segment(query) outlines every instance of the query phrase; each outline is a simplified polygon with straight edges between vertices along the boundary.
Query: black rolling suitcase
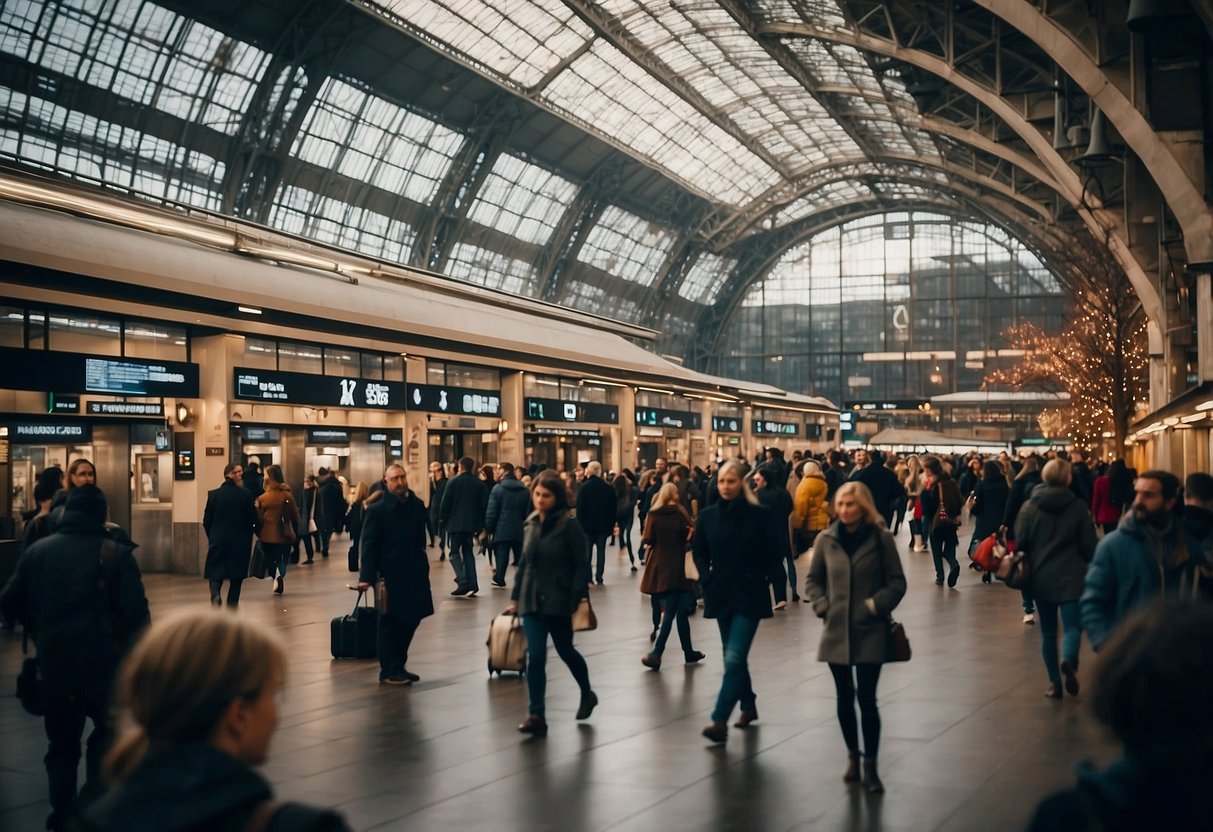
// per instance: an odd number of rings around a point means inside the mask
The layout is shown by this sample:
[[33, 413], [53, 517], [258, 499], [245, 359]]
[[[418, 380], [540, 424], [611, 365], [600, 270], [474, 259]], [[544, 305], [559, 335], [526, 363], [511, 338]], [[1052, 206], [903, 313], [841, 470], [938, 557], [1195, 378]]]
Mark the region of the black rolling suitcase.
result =
[[360, 590], [352, 614], [334, 618], [331, 622], [331, 653], [334, 658], [368, 659], [377, 657], [378, 610], [363, 603], [366, 593]]

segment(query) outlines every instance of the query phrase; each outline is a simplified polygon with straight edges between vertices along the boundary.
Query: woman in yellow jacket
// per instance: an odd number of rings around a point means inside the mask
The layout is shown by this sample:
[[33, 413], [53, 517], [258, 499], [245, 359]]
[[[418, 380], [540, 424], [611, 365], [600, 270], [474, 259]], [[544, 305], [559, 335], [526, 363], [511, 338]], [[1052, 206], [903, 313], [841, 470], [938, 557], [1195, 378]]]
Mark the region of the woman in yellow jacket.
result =
[[794, 495], [792, 519], [797, 553], [810, 549], [818, 533], [827, 527], [830, 519], [827, 510], [827, 497], [828, 487], [819, 463], [813, 460], [808, 460], [803, 463], [801, 471], [802, 479]]

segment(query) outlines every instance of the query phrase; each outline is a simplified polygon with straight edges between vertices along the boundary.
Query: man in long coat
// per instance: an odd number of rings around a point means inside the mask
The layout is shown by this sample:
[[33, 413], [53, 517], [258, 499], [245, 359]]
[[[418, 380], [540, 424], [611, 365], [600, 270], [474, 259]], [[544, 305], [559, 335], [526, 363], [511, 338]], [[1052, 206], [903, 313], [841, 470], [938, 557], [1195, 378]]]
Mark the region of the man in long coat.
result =
[[406, 470], [399, 465], [391, 465], [385, 472], [386, 491], [383, 498], [367, 509], [360, 541], [361, 565], [359, 589], [364, 592], [383, 577], [387, 596], [382, 600], [378, 629], [379, 680], [381, 684], [408, 685], [421, 679], [406, 669], [408, 650], [419, 623], [434, 612], [429, 577], [429, 563], [426, 551], [428, 514], [422, 501], [409, 489]]
[[212, 605], [221, 606], [220, 592], [224, 580], [230, 581], [227, 599], [227, 607], [236, 607], [239, 602], [242, 582], [248, 573], [252, 541], [258, 518], [252, 494], [243, 487], [243, 467], [238, 463], [231, 463], [224, 467], [224, 482], [216, 489], [209, 491], [203, 517], [203, 524], [209, 543], [204, 573], [209, 585]]

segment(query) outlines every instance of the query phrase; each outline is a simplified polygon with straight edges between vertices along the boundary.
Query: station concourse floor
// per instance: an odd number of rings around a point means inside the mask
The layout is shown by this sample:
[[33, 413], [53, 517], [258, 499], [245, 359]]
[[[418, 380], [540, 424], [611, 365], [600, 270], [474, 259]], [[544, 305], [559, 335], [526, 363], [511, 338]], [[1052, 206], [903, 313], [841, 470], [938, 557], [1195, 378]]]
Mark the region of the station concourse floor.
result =
[[[379, 686], [376, 662], [330, 659], [329, 620], [353, 607], [344, 536], [333, 539], [330, 559], [289, 569], [283, 597], [272, 596], [270, 581], [247, 581], [238, 614], [279, 629], [290, 646], [291, 668], [279, 724], [264, 771], [279, 798], [335, 806], [354, 830], [914, 830], [1022, 830], [1041, 797], [1074, 781], [1072, 766], [1083, 758], [1102, 765], [1116, 757], [1116, 747], [1086, 710], [1086, 698], [1048, 701], [1037, 627], [1023, 625], [1018, 594], [965, 569], [956, 590], [935, 587], [930, 554], [909, 554], [906, 528], [898, 537], [910, 588], [895, 616], [906, 625], [915, 656], [908, 664], [886, 665], [878, 689], [884, 731], [879, 758], [886, 794], [872, 797], [840, 780], [846, 761], [828, 668], [815, 660], [821, 625], [807, 604], [795, 604], [761, 625], [749, 660], [761, 719], [746, 731], [731, 728], [727, 746], [712, 749], [701, 736], [721, 680], [721, 648], [715, 622], [692, 618], [694, 645], [708, 654], [699, 666], [684, 666], [674, 633], [658, 673], [639, 664], [649, 645], [650, 607], [624, 557], [609, 548], [606, 586], [592, 592], [600, 628], [575, 636], [601, 703], [588, 722], [576, 723], [577, 690], [566, 668], [549, 649], [546, 739], [527, 739], [514, 729], [527, 713], [526, 685], [513, 674], [487, 676], [485, 639], [490, 620], [507, 604], [508, 590], [492, 590], [486, 560], [478, 558], [481, 592], [475, 599], [451, 599], [452, 569], [431, 550], [435, 614], [419, 628], [407, 666], [422, 679], [410, 687]], [[41, 831], [48, 811], [42, 724], [7, 694], [0, 703], [0, 829], [11, 832]], [[144, 577], [154, 618], [183, 607], [207, 608], [208, 594], [202, 578], [152, 573]], [[0, 639], [0, 678], [9, 691], [20, 662], [20, 637], [8, 631]], [[1087, 683], [1092, 656], [1085, 640], [1080, 679]], [[801, 585], [808, 562], [796, 561]]]

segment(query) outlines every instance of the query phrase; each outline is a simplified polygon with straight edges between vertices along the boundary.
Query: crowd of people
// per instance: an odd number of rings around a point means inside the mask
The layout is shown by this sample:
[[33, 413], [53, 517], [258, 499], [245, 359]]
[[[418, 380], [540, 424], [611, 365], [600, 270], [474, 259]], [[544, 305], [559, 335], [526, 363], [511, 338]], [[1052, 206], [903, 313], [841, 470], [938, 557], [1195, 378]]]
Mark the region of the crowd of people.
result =
[[[348, 530], [359, 590], [377, 590], [379, 682], [403, 687], [421, 680], [407, 668], [409, 648], [423, 620], [434, 613], [428, 546], [449, 558], [455, 598], [473, 599], [479, 591], [476, 545], [489, 554], [492, 588], [509, 589], [509, 566], [515, 566], [507, 613], [519, 616], [527, 645], [528, 713], [517, 729], [530, 737], [544, 737], [548, 641], [580, 687], [577, 720], [589, 719], [598, 704], [588, 663], [574, 645], [575, 622], [595, 589], [604, 587], [607, 548], [616, 545], [651, 600], [653, 630], [641, 665], [659, 673], [669, 636], [676, 630], [686, 664], [706, 659], [693, 645], [689, 619], [699, 609], [717, 624], [721, 641], [722, 679], [704, 736], [714, 745], [726, 744], [730, 726], [744, 730], [760, 719], [748, 658], [761, 622], [802, 599], [823, 622], [816, 658], [830, 668], [847, 760], [843, 780], [879, 794], [884, 788], [877, 766], [881, 729], [877, 689], [884, 663], [909, 659], [897, 646], [892, 615], [908, 589], [896, 535], [908, 519], [910, 554], [931, 552], [936, 587], [958, 588], [962, 530], [971, 519], [970, 557], [989, 540], [1016, 569], [1001, 576], [1021, 592], [1025, 624], [1038, 624], [1050, 699], [1076, 696], [1082, 632], [1099, 655], [1092, 708], [1125, 744], [1125, 759], [1105, 772], [1084, 771], [1077, 786], [1042, 802], [1032, 829], [1084, 828], [1074, 818], [1115, 830], [1151, 811], [1150, 795], [1166, 796], [1210, 773], [1212, 724], [1197, 699], [1213, 693], [1213, 659], [1206, 646], [1213, 582], [1213, 475], [1131, 470], [1122, 460], [1089, 460], [1081, 451], [1014, 457], [885, 454], [873, 448], [786, 456], [774, 447], [753, 462], [733, 458], [703, 470], [658, 459], [649, 470], [608, 472], [595, 460], [566, 471], [459, 460], [453, 477], [443, 464], [430, 465], [429, 505], [411, 488], [404, 467], [391, 464], [377, 483], [349, 485], [328, 469], [309, 475], [297, 499], [278, 465], [229, 464], [207, 500], [203, 521], [209, 544], [204, 574], [214, 607], [238, 608], [255, 541], [276, 593], [282, 594], [288, 564], [327, 556], [333, 534]], [[51, 467], [39, 476], [16, 573], [0, 593], [0, 615], [20, 623], [36, 644], [37, 695], [24, 703], [46, 721], [52, 829], [159, 829], [170, 815], [179, 829], [345, 829], [333, 812], [274, 801], [268, 784], [253, 768], [265, 760], [277, 717], [276, 697], [287, 679], [287, 657], [276, 636], [219, 612], [183, 614], [152, 623], [131, 539], [110, 522], [92, 463], [76, 459], [66, 473]], [[1178, 798], [1167, 804], [1168, 828], [1193, 828], [1195, 802]], [[85, 722], [91, 721], [84, 789], [76, 788]], [[186, 792], [205, 788], [215, 799], [200, 803]], [[992, 571], [975, 561], [983, 583], [993, 583]], [[795, 563], [807, 561], [802, 595]], [[1179, 714], [1167, 703], [1182, 701], [1193, 706]]]

